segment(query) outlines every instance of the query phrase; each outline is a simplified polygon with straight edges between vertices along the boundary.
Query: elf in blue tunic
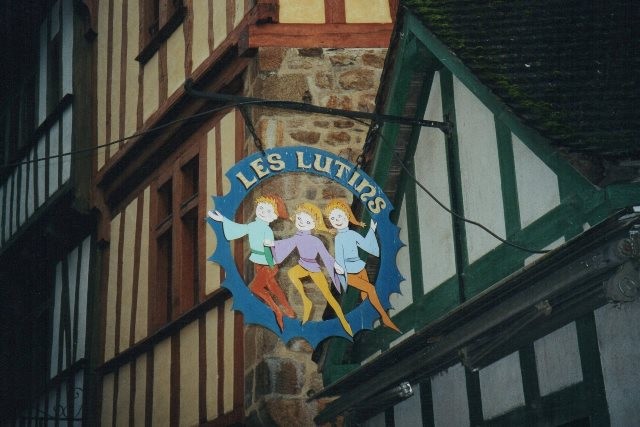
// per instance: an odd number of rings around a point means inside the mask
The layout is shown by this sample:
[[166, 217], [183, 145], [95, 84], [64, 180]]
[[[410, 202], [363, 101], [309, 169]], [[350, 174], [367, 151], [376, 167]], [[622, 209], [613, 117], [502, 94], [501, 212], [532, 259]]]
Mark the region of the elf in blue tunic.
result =
[[382, 306], [376, 292], [375, 286], [370, 282], [365, 267], [365, 263], [359, 256], [358, 250], [359, 248], [374, 256], [379, 257], [379, 246], [375, 234], [377, 223], [372, 220], [369, 230], [364, 237], [355, 231], [349, 229], [349, 224], [364, 226], [361, 222], [357, 221], [350, 207], [345, 201], [338, 199], [331, 199], [325, 209], [325, 214], [333, 228], [337, 230], [335, 238], [335, 270], [339, 275], [341, 285], [345, 290], [348, 285], [360, 290], [362, 299], [368, 298], [372, 305], [380, 315], [382, 323], [386, 326], [399, 332], [401, 331], [393, 322]]
[[248, 237], [251, 254], [249, 260], [254, 263], [255, 275], [249, 286], [250, 291], [262, 300], [273, 310], [278, 324], [281, 330], [283, 329], [283, 311], [273, 298], [277, 299], [287, 317], [295, 317], [295, 313], [282, 289], [276, 280], [276, 276], [278, 272], [278, 267], [274, 262], [271, 248], [264, 245], [265, 241], [270, 242], [274, 241], [274, 234], [269, 224], [279, 218], [288, 219], [288, 213], [283, 200], [278, 195], [267, 195], [256, 198], [256, 219], [252, 222], [245, 224], [236, 223], [225, 217], [218, 211], [208, 211], [209, 218], [222, 223], [224, 233], [226, 240], [232, 240], [240, 238], [246, 235]]

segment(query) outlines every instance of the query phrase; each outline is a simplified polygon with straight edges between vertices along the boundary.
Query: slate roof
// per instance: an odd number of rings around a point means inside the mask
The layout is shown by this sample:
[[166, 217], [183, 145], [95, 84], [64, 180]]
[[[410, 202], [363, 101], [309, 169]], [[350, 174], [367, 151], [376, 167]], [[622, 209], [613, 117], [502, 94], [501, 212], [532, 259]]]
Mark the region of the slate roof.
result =
[[403, 4], [419, 17], [427, 29], [437, 36], [474, 74], [478, 79], [498, 96], [526, 123], [554, 142], [573, 151], [586, 151], [597, 155], [640, 157], [640, 2], [635, 0], [588, 1], [584, 0], [509, 0], [483, 1], [454, 0], [402, 0]]

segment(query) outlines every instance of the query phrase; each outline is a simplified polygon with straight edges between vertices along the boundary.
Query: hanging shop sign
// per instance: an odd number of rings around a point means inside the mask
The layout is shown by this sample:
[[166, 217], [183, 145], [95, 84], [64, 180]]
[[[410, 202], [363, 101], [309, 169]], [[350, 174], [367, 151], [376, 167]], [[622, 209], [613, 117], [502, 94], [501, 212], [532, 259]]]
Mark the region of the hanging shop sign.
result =
[[[232, 185], [227, 195], [213, 197], [215, 211], [209, 211], [207, 221], [217, 236], [217, 248], [208, 260], [219, 264], [226, 272], [222, 285], [233, 294], [233, 309], [243, 312], [245, 323], [261, 325], [271, 330], [286, 342], [299, 336], [315, 346], [326, 337], [339, 336], [350, 339], [359, 331], [372, 328], [378, 318], [385, 326], [399, 331], [386, 312], [390, 307], [390, 294], [399, 292], [400, 275], [396, 262], [397, 252], [403, 245], [399, 237], [399, 228], [389, 220], [393, 206], [380, 187], [361, 169], [343, 158], [329, 152], [308, 147], [283, 147], [264, 150], [242, 160], [225, 173]], [[289, 207], [280, 195], [262, 191], [254, 200], [255, 219], [244, 224], [233, 221], [244, 199], [266, 181], [285, 174], [312, 174], [338, 183], [361, 201], [368, 215], [367, 224], [356, 219], [347, 201], [335, 198], [318, 205], [315, 201], [305, 201]], [[344, 313], [334, 294], [346, 292], [351, 286], [360, 296], [361, 302], [348, 312]], [[244, 238], [250, 250], [246, 260], [234, 260], [231, 241]], [[296, 231], [285, 235], [274, 233], [272, 226], [287, 218], [293, 220]], [[336, 317], [328, 320], [311, 320], [312, 310], [324, 310], [324, 301], [334, 310]], [[375, 283], [371, 282], [366, 269], [367, 260], [377, 256], [380, 260]], [[246, 280], [236, 267], [236, 261], [250, 263], [253, 270], [252, 279]], [[323, 243], [328, 240], [334, 240], [331, 251]], [[291, 288], [288, 296], [283, 290]], [[322, 299], [322, 307], [316, 302]], [[326, 236], [324, 241], [318, 235]]]

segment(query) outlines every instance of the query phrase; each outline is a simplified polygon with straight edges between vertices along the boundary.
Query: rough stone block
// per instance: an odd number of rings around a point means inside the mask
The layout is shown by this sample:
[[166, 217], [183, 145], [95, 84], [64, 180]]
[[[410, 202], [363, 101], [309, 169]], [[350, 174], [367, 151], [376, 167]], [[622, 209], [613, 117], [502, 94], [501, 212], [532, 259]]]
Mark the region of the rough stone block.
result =
[[325, 89], [332, 89], [334, 86], [334, 79], [333, 74], [322, 71], [318, 71], [315, 75], [315, 84], [318, 88]]
[[311, 131], [296, 131], [291, 133], [290, 134], [291, 138], [299, 142], [312, 145], [317, 144], [320, 138], [320, 133]]
[[258, 81], [257, 95], [265, 99], [280, 100], [287, 100], [301, 102], [309, 88], [307, 82], [306, 77], [302, 74], [289, 74], [285, 75], [274, 75], [268, 76], [263, 79]]
[[331, 132], [327, 135], [326, 142], [332, 146], [348, 144], [351, 140], [351, 136], [349, 133], [342, 131], [338, 132]]
[[379, 53], [372, 53], [368, 52], [363, 54], [361, 58], [364, 65], [369, 66], [376, 68], [382, 69], [385, 61], [386, 51], [383, 51]]
[[259, 49], [258, 59], [258, 63], [259, 71], [262, 72], [277, 71], [281, 66], [285, 55], [287, 50], [286, 48], [272, 47], [264, 47]]
[[374, 78], [374, 73], [372, 70], [364, 69], [357, 69], [344, 72], [339, 77], [339, 83], [342, 88], [346, 90], [366, 90], [373, 89], [376, 85]]
[[342, 129], [351, 128], [354, 126], [354, 122], [350, 120], [335, 120], [333, 123], [334, 127]]
[[345, 96], [330, 95], [327, 100], [325, 104], [328, 108], [335, 108], [347, 110], [353, 110], [353, 103], [350, 97], [345, 95]]

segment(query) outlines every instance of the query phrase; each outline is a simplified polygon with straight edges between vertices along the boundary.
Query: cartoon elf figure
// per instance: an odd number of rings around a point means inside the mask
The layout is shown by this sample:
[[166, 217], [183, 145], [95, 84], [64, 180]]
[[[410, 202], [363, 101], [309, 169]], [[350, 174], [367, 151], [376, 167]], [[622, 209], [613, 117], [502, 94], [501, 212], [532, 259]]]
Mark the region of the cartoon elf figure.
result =
[[338, 231], [335, 237], [335, 269], [338, 273], [342, 288], [349, 285], [361, 291], [362, 299], [369, 298], [372, 305], [380, 315], [383, 325], [400, 332], [399, 328], [395, 325], [382, 306], [376, 292], [375, 287], [369, 280], [364, 261], [359, 256], [359, 248], [374, 256], [379, 257], [379, 246], [375, 234], [377, 223], [372, 220], [367, 234], [363, 237], [356, 231], [349, 229], [349, 223], [361, 226], [365, 225], [357, 220], [350, 207], [345, 201], [338, 199], [331, 199], [324, 210], [332, 227]]
[[274, 236], [270, 224], [278, 218], [288, 219], [288, 212], [282, 199], [276, 195], [266, 195], [256, 198], [256, 220], [247, 224], [240, 224], [232, 221], [225, 217], [218, 211], [209, 211], [208, 216], [215, 221], [222, 223], [225, 239], [232, 240], [248, 236], [251, 254], [249, 260], [254, 263], [255, 275], [249, 286], [250, 291], [268, 305], [274, 312], [278, 326], [283, 330], [283, 312], [274, 299], [277, 299], [288, 317], [295, 317], [295, 314], [276, 278], [279, 269], [274, 261], [270, 247], [265, 246], [265, 241], [273, 242]]
[[278, 263], [282, 262], [294, 249], [298, 250], [299, 257], [298, 264], [288, 271], [288, 276], [302, 298], [304, 312], [302, 320], [303, 324], [309, 319], [312, 308], [312, 301], [306, 294], [301, 279], [308, 277], [313, 281], [336, 314], [344, 330], [352, 337], [353, 333], [339, 304], [332, 294], [327, 280], [317, 260], [319, 256], [333, 281], [335, 287], [339, 290], [339, 282], [334, 276], [334, 269], [335, 261], [319, 238], [310, 233], [314, 229], [325, 232], [329, 231], [325, 226], [321, 210], [315, 204], [304, 202], [297, 207], [295, 213], [295, 225], [298, 231], [291, 237], [273, 242], [274, 259]]

